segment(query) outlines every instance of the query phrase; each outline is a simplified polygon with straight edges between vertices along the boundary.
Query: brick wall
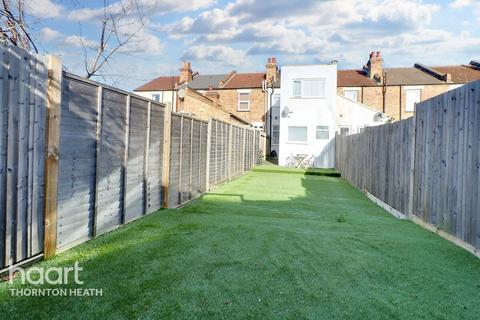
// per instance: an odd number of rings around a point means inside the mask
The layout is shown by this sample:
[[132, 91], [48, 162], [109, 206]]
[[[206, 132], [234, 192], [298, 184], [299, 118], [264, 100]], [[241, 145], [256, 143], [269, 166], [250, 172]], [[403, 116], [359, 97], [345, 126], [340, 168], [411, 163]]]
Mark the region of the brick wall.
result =
[[231, 117], [229, 113], [224, 111], [221, 106], [217, 106], [215, 102], [197, 91], [186, 87], [185, 92], [185, 96], [183, 99], [179, 99], [178, 104], [178, 112], [182, 112], [189, 113], [198, 118], [204, 120], [208, 121], [211, 117], [222, 121], [239, 125], [245, 125], [245, 123], [237, 120]]
[[265, 93], [259, 88], [257, 89], [251, 89], [250, 94], [250, 111], [238, 111], [238, 93], [237, 89], [224, 89], [218, 90], [220, 97], [220, 104], [226, 111], [231, 112], [236, 115], [249, 122], [265, 122]]
[[[413, 112], [409, 112], [405, 111], [406, 107], [406, 90], [405, 86], [387, 86], [385, 106], [385, 113], [396, 120], [403, 119], [413, 116]], [[359, 88], [358, 97], [358, 101], [379, 111], [383, 111], [383, 101], [382, 86], [376, 86], [374, 87], [365, 87]], [[443, 93], [451, 89], [451, 84], [440, 84], [438, 85], [422, 85], [422, 90], [421, 99], [422, 101]], [[347, 87], [337, 87], [337, 93], [343, 95], [344, 89], [350, 89]], [[401, 105], [401, 118], [400, 115], [400, 103]]]

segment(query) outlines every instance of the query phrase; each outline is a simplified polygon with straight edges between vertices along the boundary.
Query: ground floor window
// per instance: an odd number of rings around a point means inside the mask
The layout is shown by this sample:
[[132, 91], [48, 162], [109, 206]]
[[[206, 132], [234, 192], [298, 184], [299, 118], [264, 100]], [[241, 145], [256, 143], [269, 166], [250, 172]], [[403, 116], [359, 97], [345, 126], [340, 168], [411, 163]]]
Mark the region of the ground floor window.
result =
[[356, 102], [358, 101], [358, 90], [344, 90], [344, 96], [349, 99]]
[[299, 143], [306, 143], [307, 141], [307, 127], [305, 126], [289, 126], [288, 129], [288, 142]]
[[329, 139], [329, 126], [321, 125], [316, 127], [316, 139], [318, 140], [322, 140]]
[[159, 102], [161, 101], [161, 95], [159, 94], [152, 94], [152, 100]]

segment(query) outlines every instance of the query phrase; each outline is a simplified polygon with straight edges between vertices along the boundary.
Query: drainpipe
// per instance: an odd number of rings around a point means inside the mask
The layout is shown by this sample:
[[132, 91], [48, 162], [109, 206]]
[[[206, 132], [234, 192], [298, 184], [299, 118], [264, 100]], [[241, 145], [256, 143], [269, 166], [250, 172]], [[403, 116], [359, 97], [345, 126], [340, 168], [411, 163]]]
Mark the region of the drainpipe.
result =
[[385, 115], [386, 111], [386, 93], [387, 89], [386, 84], [387, 75], [385, 72], [383, 75], [382, 87], [383, 99], [383, 112]]
[[399, 89], [399, 120], [403, 119], [402, 118], [402, 113], [401, 115], [402, 109], [402, 87], [400, 84]]
[[[269, 120], [270, 124], [269, 133], [270, 138], [269, 141], [269, 149], [271, 153], [272, 147], [272, 132], [273, 128], [272, 121], [272, 100], [274, 92], [274, 85], [272, 80], [271, 91], [271, 92], [269, 96], [269, 103], [268, 101], [269, 107]], [[267, 88], [268, 89], [268, 86], [267, 84]], [[267, 92], [269, 91], [267, 90]]]

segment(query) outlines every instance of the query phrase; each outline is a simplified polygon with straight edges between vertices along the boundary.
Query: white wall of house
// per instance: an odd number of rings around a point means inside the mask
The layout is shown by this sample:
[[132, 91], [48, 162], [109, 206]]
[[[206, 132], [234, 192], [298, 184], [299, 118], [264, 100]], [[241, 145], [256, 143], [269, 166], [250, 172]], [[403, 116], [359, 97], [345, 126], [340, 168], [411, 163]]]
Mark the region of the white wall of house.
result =
[[341, 95], [337, 95], [337, 113], [336, 120], [338, 133], [351, 134], [358, 133], [368, 126], [375, 126], [383, 124], [388, 121], [388, 117], [380, 113], [376, 110], [358, 102], [353, 101]]
[[292, 165], [294, 156], [302, 154], [311, 156], [313, 167], [334, 167], [334, 139], [336, 128], [336, 100], [337, 68], [336, 64], [326, 65], [283, 66], [281, 70], [280, 130], [279, 153], [279, 164], [283, 166]]
[[174, 106], [175, 106], [176, 96], [176, 91], [171, 90], [173, 91], [142, 91], [134, 92], [137, 94], [143, 97], [157, 101], [161, 102], [167, 105]]

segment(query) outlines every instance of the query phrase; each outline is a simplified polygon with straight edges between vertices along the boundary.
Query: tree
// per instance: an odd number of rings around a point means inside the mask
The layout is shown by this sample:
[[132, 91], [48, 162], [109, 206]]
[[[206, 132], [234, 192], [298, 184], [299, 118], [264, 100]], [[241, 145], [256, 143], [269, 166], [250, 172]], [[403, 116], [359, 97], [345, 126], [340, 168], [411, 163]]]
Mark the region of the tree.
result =
[[110, 62], [113, 56], [121, 52], [126, 47], [132, 44], [134, 38], [145, 26], [145, 17], [136, 0], [124, 1], [119, 1], [112, 5], [108, 4], [107, 0], [104, 0], [103, 10], [103, 14], [97, 17], [99, 22], [100, 30], [98, 41], [94, 42], [90, 41], [87, 42], [80, 34], [80, 40], [82, 44], [84, 52], [84, 66], [87, 79], [96, 76], [101, 76], [105, 77], [105, 74], [99, 74], [101, 69]]
[[34, 49], [38, 54], [38, 50], [30, 34], [31, 27], [26, 22], [25, 6], [23, 0], [14, 0], [13, 2], [9, 0], [2, 0], [1, 14], [0, 35], [0, 39], [4, 41], [5, 43], [20, 47], [29, 50]]

